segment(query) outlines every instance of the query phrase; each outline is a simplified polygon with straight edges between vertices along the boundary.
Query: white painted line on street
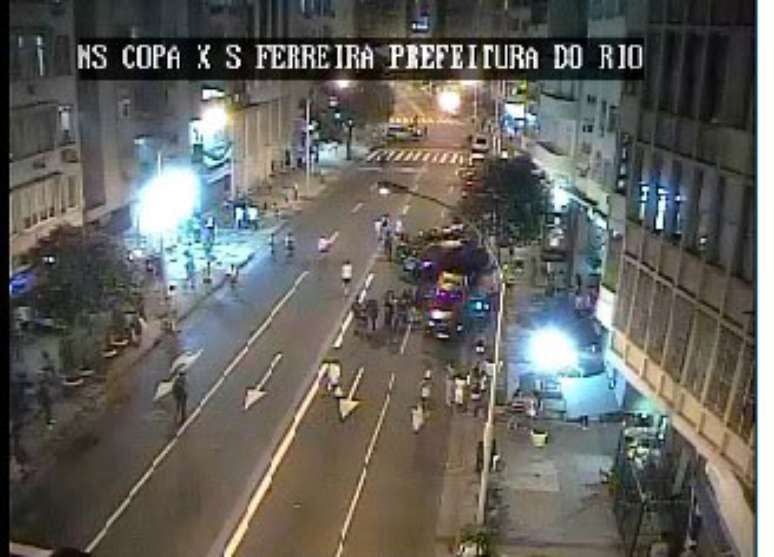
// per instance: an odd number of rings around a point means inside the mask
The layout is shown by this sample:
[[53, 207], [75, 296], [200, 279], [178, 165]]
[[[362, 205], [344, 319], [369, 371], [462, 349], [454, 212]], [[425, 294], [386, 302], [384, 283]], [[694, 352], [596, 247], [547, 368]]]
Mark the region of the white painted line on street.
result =
[[356, 213], [362, 208], [363, 204], [362, 202], [358, 202], [351, 211], [352, 215]]
[[262, 326], [253, 334], [247, 342], [247, 346], [242, 349], [222, 373], [219, 378], [210, 388], [205, 395], [174, 436], [153, 460], [150, 466], [135, 483], [119, 506], [108, 518], [104, 526], [86, 547], [85, 551], [91, 553], [103, 539], [110, 528], [123, 513], [139, 491], [141, 489], [171, 450], [181, 436], [201, 413], [204, 406], [224, 382], [226, 378], [247, 353], [249, 347], [265, 330], [271, 321], [297, 289], [300, 284], [310, 272], [303, 271], [288, 291], [272, 310]]
[[411, 205], [407, 204], [402, 208], [401, 214], [405, 216], [408, 212], [410, 208], [410, 206]]
[[345, 334], [350, 325], [352, 321], [354, 316], [351, 310], [347, 315], [343, 324], [339, 335], [334, 343], [333, 348], [337, 349], [341, 348]]
[[366, 161], [371, 161], [377, 157], [380, 151], [373, 151], [366, 157]]
[[364, 286], [359, 295], [358, 299], [359, 303], [363, 303], [367, 294], [367, 292], [374, 278], [374, 274], [372, 271], [367, 277]]
[[441, 154], [440, 164], [445, 164], [447, 158], [449, 154], [450, 153], [445, 152]]
[[330, 244], [336, 243], [335, 242], [339, 235], [339, 231], [335, 231], [328, 239]]
[[441, 212], [441, 218], [445, 218], [446, 217], [447, 209], [445, 208], [443, 208]]
[[407, 343], [410, 335], [411, 329], [411, 323], [409, 323], [406, 329], [403, 340], [401, 345], [400, 352], [401, 355], [404, 354]]
[[423, 154], [422, 151], [417, 151], [414, 153], [414, 157], [412, 159], [413, 162], [415, 162], [419, 160]]
[[429, 160], [433, 153], [428, 151], [428, 152], [425, 153], [422, 159], [423, 162], [427, 162]]
[[351, 500], [345, 520], [340, 534], [339, 543], [335, 556], [339, 557], [343, 554], [344, 546], [355, 510], [364, 486], [368, 467], [372, 457], [378, 437], [382, 428], [388, 407], [390, 403], [392, 390], [395, 379], [394, 371], [391, 375], [386, 396], [375, 428], [373, 433], [365, 456], [364, 463], [354, 494]]
[[396, 150], [389, 150], [384, 152], [385, 154], [385, 160], [390, 161], [400, 152]]

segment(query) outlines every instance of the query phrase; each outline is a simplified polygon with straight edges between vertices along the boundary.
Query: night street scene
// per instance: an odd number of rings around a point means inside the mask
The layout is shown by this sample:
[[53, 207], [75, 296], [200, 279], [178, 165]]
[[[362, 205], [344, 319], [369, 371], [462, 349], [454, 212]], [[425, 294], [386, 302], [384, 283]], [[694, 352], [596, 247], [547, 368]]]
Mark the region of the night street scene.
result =
[[[197, 557], [752, 557], [756, 554], [756, 236], [756, 1], [750, 0], [13, 0], [9, 1], [9, 539], [11, 556]], [[300, 72], [292, 79], [84, 79], [81, 41], [95, 39], [351, 40], [372, 37], [397, 40], [637, 39], [643, 41], [643, 79], [544, 78], [520, 73], [501, 79], [342, 78], [318, 80]]]

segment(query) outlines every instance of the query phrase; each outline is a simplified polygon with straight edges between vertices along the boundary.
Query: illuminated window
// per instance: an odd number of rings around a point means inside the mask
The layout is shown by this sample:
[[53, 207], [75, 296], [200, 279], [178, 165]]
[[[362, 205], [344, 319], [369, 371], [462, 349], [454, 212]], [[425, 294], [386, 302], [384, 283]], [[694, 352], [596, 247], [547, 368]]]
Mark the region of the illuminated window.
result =
[[646, 212], [648, 196], [650, 188], [649, 184], [646, 182], [640, 182], [639, 212], [638, 217], [640, 222], [644, 222]]
[[655, 227], [655, 231], [663, 231], [665, 223], [666, 212], [667, 204], [667, 190], [661, 186], [658, 186], [657, 190], [658, 196], [657, 209]]

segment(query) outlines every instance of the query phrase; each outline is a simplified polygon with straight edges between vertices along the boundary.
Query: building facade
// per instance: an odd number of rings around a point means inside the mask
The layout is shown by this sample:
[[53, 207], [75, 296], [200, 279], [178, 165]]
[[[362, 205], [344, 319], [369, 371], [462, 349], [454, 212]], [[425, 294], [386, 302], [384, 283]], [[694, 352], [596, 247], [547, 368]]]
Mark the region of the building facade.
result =
[[9, 197], [10, 275], [31, 265], [27, 252], [41, 239], [57, 227], [66, 224], [77, 226], [82, 225], [84, 208], [82, 188], [81, 139], [77, 124], [79, 108], [74, 61], [74, 33], [73, 2], [65, 0], [59, 2], [16, 1], [11, 3], [9, 32], [10, 156], [9, 164], [10, 180]]
[[[629, 383], [659, 407], [690, 451], [698, 469], [695, 493], [707, 492], [700, 515], [719, 514], [727, 549], [738, 555], [754, 555], [754, 513], [751, 495], [755, 487], [755, 222], [755, 2], [748, 0], [740, 2], [668, 2], [651, 0], [647, 5], [644, 28], [646, 43], [646, 77], [642, 83], [624, 86], [621, 105], [621, 134], [631, 144], [631, 166], [626, 179], [626, 223], [620, 259], [609, 361]], [[706, 544], [700, 555], [719, 555], [721, 550]]]

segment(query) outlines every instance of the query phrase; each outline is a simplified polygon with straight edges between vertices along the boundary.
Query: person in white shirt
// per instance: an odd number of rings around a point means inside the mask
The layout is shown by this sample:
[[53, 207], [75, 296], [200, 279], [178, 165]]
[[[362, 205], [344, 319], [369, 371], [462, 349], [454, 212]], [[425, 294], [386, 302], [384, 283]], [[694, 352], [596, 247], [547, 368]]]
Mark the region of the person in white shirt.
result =
[[351, 282], [352, 278], [352, 266], [349, 260], [346, 260], [342, 266], [341, 272], [341, 276], [344, 292], [345, 298], [349, 293], [349, 286]]
[[327, 253], [329, 246], [329, 242], [326, 236], [321, 235], [318, 240], [318, 251], [322, 254]]
[[403, 232], [403, 224], [401, 219], [397, 218], [395, 222], [395, 227], [394, 227], [396, 236], [400, 236]]

